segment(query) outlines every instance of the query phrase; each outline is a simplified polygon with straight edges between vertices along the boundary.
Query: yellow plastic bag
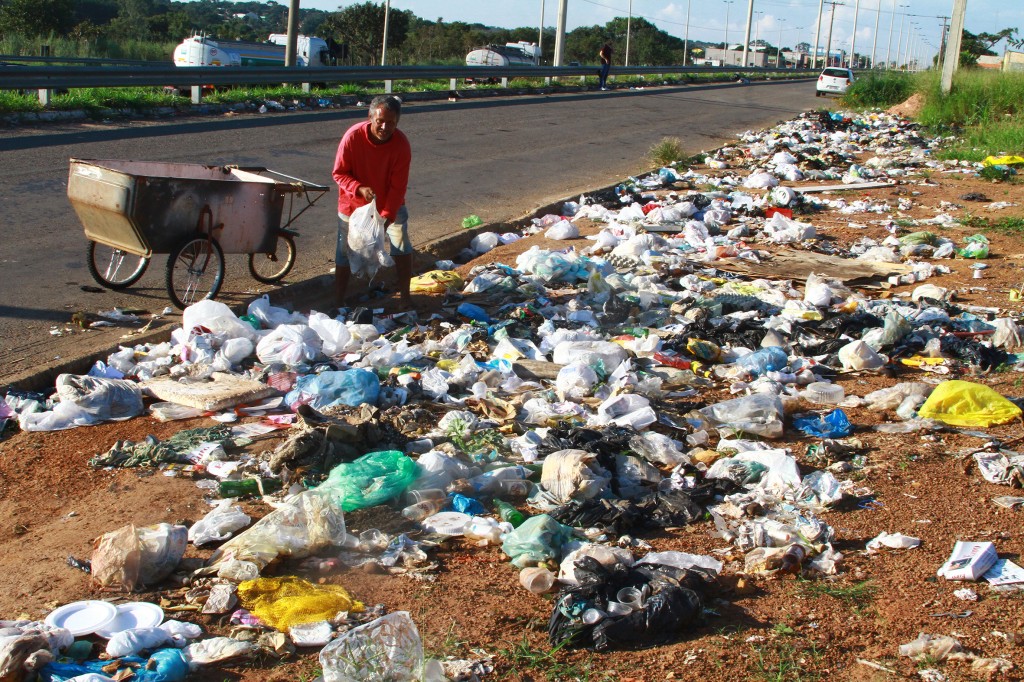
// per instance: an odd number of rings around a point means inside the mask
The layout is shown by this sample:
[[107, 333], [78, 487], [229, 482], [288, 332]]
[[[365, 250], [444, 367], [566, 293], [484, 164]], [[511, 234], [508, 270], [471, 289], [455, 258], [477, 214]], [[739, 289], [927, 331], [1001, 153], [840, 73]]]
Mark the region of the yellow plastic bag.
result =
[[987, 156], [982, 162], [983, 166], [989, 167], [999, 165], [1012, 166], [1024, 164], [1024, 157], [1016, 155], [1009, 155], [1005, 156]]
[[237, 591], [241, 604], [269, 626], [285, 632], [290, 626], [332, 619], [341, 611], [360, 612], [364, 610], [364, 604], [353, 599], [343, 587], [329, 584], [317, 585], [297, 577], [260, 578], [239, 583]]
[[434, 270], [412, 278], [410, 285], [410, 291], [414, 293], [438, 293], [443, 294], [450, 290], [457, 290], [462, 288], [463, 284], [463, 279], [456, 271]]
[[950, 380], [938, 385], [918, 412], [920, 417], [937, 420], [954, 426], [973, 427], [983, 427], [1007, 423], [1022, 416], [1022, 410], [997, 392], [987, 386], [959, 380]]

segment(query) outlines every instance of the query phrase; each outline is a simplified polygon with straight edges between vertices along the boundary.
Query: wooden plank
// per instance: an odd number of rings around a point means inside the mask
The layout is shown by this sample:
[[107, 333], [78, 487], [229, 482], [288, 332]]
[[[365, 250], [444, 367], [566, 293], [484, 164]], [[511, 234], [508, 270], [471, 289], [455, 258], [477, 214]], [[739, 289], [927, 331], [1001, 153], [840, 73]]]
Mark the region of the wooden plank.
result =
[[795, 191], [806, 193], [833, 191], [872, 189], [897, 186], [895, 182], [866, 182], [864, 183], [845, 184], [816, 186], [790, 187]]
[[888, 278], [892, 275], [900, 275], [912, 272], [912, 267], [902, 263], [888, 263], [876, 261], [866, 261], [793, 249], [786, 249], [775, 253], [772, 259], [758, 264], [740, 260], [728, 261], [717, 261], [708, 265], [722, 270], [743, 274], [753, 278], [805, 280], [812, 272], [848, 283], [855, 283]]

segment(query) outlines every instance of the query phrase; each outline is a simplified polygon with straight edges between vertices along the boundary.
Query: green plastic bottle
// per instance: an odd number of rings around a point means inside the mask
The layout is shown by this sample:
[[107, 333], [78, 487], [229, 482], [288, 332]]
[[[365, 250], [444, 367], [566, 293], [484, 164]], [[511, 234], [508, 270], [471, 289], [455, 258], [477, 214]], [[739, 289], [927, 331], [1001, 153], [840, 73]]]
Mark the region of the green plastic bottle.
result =
[[[260, 495], [260, 485], [255, 478], [248, 478], [239, 480], [222, 480], [219, 485], [218, 489], [219, 493], [222, 498], [232, 498], [256, 495]], [[280, 479], [264, 478], [262, 481], [262, 489], [264, 494], [275, 492], [281, 489], [282, 485]]]
[[494, 504], [500, 518], [509, 523], [515, 528], [519, 527], [527, 518], [525, 515], [509, 503], [499, 499], [495, 499]]

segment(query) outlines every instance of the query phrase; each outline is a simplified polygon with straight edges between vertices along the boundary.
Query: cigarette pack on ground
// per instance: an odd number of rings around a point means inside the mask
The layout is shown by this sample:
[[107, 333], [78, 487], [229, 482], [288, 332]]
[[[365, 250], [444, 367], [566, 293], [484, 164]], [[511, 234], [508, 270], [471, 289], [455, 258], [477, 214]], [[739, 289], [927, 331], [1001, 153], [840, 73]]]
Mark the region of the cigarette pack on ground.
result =
[[993, 542], [975, 542], [957, 541], [950, 556], [937, 573], [940, 577], [944, 577], [950, 580], [964, 580], [977, 581], [997, 560], [998, 556]]

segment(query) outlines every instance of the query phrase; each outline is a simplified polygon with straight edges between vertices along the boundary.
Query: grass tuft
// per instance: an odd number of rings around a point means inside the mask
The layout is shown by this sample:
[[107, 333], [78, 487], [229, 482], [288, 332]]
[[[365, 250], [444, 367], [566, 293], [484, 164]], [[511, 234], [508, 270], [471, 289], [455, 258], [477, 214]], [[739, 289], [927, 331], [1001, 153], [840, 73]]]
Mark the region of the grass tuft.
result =
[[900, 72], [891, 71], [877, 73], [873, 72], [854, 81], [843, 98], [843, 104], [856, 108], [887, 107], [902, 103], [914, 93], [918, 81], [913, 76]]
[[668, 166], [688, 158], [683, 151], [681, 139], [675, 137], [665, 137], [659, 142], [652, 146], [649, 152], [650, 161], [659, 166]]

